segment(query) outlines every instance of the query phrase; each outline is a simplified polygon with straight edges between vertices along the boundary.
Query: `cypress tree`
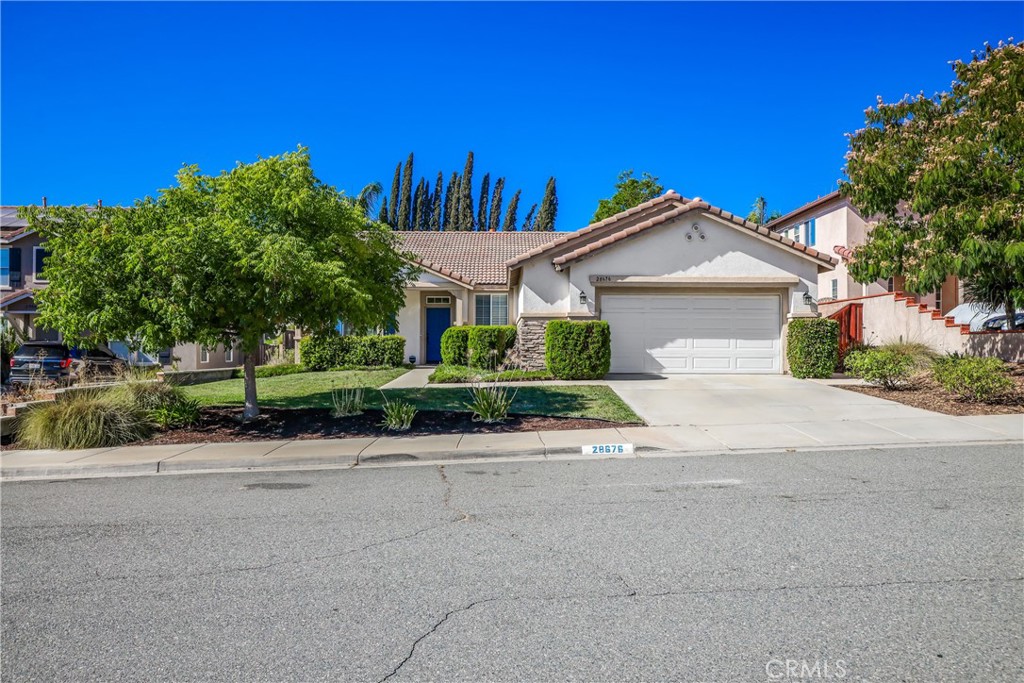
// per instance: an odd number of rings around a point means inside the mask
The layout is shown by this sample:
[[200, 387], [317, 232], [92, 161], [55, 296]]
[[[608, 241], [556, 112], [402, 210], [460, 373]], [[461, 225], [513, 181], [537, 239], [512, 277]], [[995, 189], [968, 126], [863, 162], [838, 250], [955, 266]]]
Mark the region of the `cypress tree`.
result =
[[381, 206], [378, 214], [377, 221], [385, 224], [389, 224], [388, 199], [386, 196], [382, 200]]
[[425, 182], [422, 177], [417, 185], [414, 194], [411, 230], [423, 230], [425, 203]]
[[397, 228], [401, 230], [408, 230], [412, 229], [412, 195], [413, 153], [410, 153], [403, 171], [400, 194], [400, 202], [397, 220]]
[[442, 230], [448, 230], [457, 229], [457, 197], [459, 185], [459, 181], [457, 172], [453, 172], [447, 186], [444, 201], [443, 223]]
[[522, 231], [531, 231], [535, 230], [535, 223], [534, 216], [536, 211], [539, 205], [535, 203], [531, 207], [524, 220], [522, 227]]
[[554, 177], [550, 177], [547, 183], [539, 211], [537, 214], [534, 226], [534, 230], [541, 231], [554, 231], [558, 205], [556, 190], [556, 181]]
[[434, 231], [441, 231], [442, 211], [443, 179], [443, 174], [439, 170], [434, 188], [429, 226], [429, 230]]
[[479, 231], [487, 231], [488, 227], [488, 205], [490, 185], [490, 180], [489, 173], [485, 173], [482, 179], [478, 203], [476, 224]]
[[503, 231], [516, 231], [517, 227], [517, 216], [518, 206], [521, 194], [521, 190], [517, 190], [512, 197], [509, 203], [502, 228]]
[[489, 219], [487, 227], [488, 231], [496, 231], [500, 228], [502, 199], [502, 193], [504, 182], [504, 177], [498, 178], [495, 183], [491, 202]]
[[402, 163], [399, 163], [396, 168], [391, 189], [389, 209], [388, 217], [386, 221], [392, 228], [397, 228], [397, 213], [399, 201], [400, 181]]
[[472, 179], [474, 156], [471, 150], [467, 156], [465, 167], [461, 178], [458, 207], [458, 229], [463, 230], [472, 230], [474, 226], [474, 216], [472, 192]]

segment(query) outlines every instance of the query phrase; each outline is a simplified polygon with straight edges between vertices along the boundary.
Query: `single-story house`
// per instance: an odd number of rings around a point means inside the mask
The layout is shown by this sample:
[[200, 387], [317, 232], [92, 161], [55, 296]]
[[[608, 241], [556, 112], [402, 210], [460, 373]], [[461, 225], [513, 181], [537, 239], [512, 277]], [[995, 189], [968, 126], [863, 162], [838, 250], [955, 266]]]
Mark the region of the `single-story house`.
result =
[[786, 324], [795, 317], [815, 317], [819, 275], [834, 268], [838, 259], [695, 198], [688, 199], [671, 190], [650, 201], [572, 233], [502, 232], [401, 232], [403, 246], [423, 272], [406, 290], [406, 304], [398, 316], [398, 332], [406, 337], [406, 354], [421, 363], [440, 362], [440, 335], [452, 324], [514, 324], [518, 328], [517, 353], [525, 367], [544, 367], [544, 329], [550, 319], [601, 319], [611, 323], [613, 373], [783, 373]]

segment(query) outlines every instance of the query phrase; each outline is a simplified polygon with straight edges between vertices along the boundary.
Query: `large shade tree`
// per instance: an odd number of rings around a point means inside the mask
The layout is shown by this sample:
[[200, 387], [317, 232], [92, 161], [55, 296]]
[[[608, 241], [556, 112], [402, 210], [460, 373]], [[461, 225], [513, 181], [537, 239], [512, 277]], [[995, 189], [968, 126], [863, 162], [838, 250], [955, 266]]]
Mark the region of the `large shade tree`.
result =
[[38, 294], [40, 324], [59, 330], [70, 343], [89, 344], [97, 340], [129, 339], [150, 350], [190, 341], [210, 347], [239, 343], [244, 353], [245, 418], [258, 416], [255, 361], [261, 339], [291, 324], [318, 334], [331, 331], [338, 320], [366, 329], [385, 325], [404, 302], [403, 286], [412, 273], [397, 248], [392, 230], [367, 218], [365, 205], [315, 178], [306, 148], [297, 151], [241, 165], [215, 176], [203, 174], [196, 165], [181, 168], [175, 186], [139, 201], [129, 208], [30, 207], [22, 212], [46, 240], [50, 254], [45, 267], [49, 286]]
[[925, 292], [938, 289], [949, 274], [964, 279], [968, 295], [995, 308], [1004, 308], [1012, 327], [1015, 311], [1024, 306], [1024, 104], [1024, 45], [1010, 44], [989, 48], [969, 62], [954, 62], [955, 79], [950, 92], [904, 99], [891, 105], [882, 101], [866, 111], [866, 127], [851, 135], [846, 170], [849, 179], [840, 188], [863, 211], [878, 218], [865, 244], [855, 249], [849, 272], [861, 283], [902, 274], [910, 291]]
[[642, 173], [640, 178], [634, 177], [632, 168], [619, 173], [618, 180], [615, 186], [616, 190], [612, 197], [599, 200], [598, 206], [591, 220], [593, 224], [623, 211], [627, 210], [661, 195], [665, 191], [658, 178], [646, 172]]

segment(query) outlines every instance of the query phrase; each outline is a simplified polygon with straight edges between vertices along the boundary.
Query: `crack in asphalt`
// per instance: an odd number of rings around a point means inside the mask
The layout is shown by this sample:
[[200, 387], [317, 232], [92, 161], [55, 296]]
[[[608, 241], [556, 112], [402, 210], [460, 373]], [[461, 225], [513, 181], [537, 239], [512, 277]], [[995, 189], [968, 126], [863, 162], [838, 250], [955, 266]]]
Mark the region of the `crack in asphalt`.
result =
[[[97, 568], [97, 578], [72, 584], [69, 588], [76, 588], [90, 584], [137, 579], [142, 580], [183, 578], [188, 579], [227, 574], [266, 570], [274, 567], [292, 564], [297, 565], [310, 564], [346, 556], [365, 551], [369, 549], [412, 538], [427, 532], [447, 525], [452, 522], [442, 522], [402, 535], [367, 544], [363, 546], [329, 554], [305, 558], [286, 559], [263, 564], [228, 568], [189, 573], [166, 573], [130, 575], [100, 576]], [[56, 594], [51, 591], [36, 591], [6, 598], [6, 601], [13, 602], [42, 595], [67, 595], [72, 593], [67, 592]]]
[[590, 594], [586, 593], [552, 596], [510, 596], [483, 598], [449, 611], [415, 639], [404, 658], [385, 676], [376, 683], [384, 683], [399, 673], [402, 668], [411, 660], [420, 644], [427, 638], [433, 634], [451, 618], [481, 605], [501, 602], [540, 601], [562, 601], [597, 598], [608, 599], [634, 598], [641, 599], [675, 596], [760, 593], [797, 590], [850, 589], [878, 588], [895, 586], [956, 584], [963, 583], [1004, 583], [1024, 581], [1024, 576], [1007, 578], [963, 577], [953, 579], [889, 581], [866, 583], [780, 586], [757, 588], [741, 588], [689, 590], [673, 590], [650, 593], [641, 593], [631, 588], [625, 593], [601, 594]]
[[448, 612], [431, 627], [417, 638], [412, 644], [407, 655], [398, 664], [391, 672], [378, 681], [378, 683], [383, 683], [397, 674], [407, 662], [411, 660], [419, 643], [435, 632], [451, 617], [456, 614], [468, 611], [479, 605], [500, 600], [503, 598], [486, 598], [469, 603], [463, 607], [459, 607]]

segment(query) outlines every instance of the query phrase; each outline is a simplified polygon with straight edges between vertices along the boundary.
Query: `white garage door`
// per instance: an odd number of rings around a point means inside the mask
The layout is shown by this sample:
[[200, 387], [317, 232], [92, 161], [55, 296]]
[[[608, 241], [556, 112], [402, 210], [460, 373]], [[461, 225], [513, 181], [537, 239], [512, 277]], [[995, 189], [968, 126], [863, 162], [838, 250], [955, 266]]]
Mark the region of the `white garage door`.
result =
[[676, 374], [687, 373], [729, 373], [738, 374], [761, 373], [779, 373], [781, 369], [780, 340], [781, 329], [780, 298], [773, 295], [719, 296], [711, 295], [602, 295], [600, 316], [610, 324], [612, 343], [611, 372]]

